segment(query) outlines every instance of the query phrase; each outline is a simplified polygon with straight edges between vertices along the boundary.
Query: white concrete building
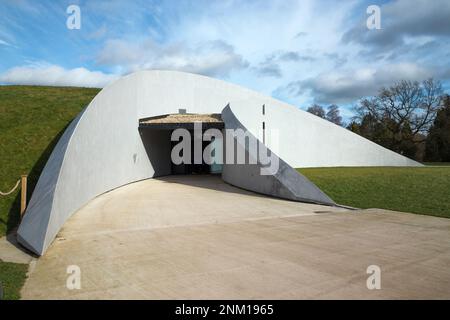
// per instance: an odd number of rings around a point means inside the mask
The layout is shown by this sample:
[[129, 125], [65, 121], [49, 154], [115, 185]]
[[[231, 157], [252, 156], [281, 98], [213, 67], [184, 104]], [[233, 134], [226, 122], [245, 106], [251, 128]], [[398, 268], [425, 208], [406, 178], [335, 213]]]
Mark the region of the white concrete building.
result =
[[[184, 113], [191, 115], [220, 115], [204, 125], [208, 128], [225, 129], [244, 129], [278, 155], [280, 169], [273, 175], [259, 175], [261, 164], [224, 164], [223, 168], [211, 166], [207, 170], [220, 172], [226, 182], [245, 189], [269, 195], [293, 200], [334, 205], [333, 201], [312, 183], [293, 169], [300, 167], [373, 166], [420, 166], [416, 162], [382, 147], [341, 127], [285, 103], [241, 87], [221, 81], [198, 75], [169, 71], [142, 71], [122, 78], [102, 90], [69, 126], [52, 153], [40, 177], [18, 231], [18, 239], [21, 244], [39, 255], [44, 253], [68, 218], [90, 200], [103, 193], [129, 183], [158, 176], [195, 171], [198, 167], [174, 166], [170, 156], [172, 148], [171, 133], [177, 127], [192, 129], [193, 124], [185, 120], [175, 122], [165, 115]], [[237, 142], [237, 150], [244, 150], [251, 158], [256, 156], [247, 145]], [[276, 132], [279, 139], [271, 139], [270, 132]]]

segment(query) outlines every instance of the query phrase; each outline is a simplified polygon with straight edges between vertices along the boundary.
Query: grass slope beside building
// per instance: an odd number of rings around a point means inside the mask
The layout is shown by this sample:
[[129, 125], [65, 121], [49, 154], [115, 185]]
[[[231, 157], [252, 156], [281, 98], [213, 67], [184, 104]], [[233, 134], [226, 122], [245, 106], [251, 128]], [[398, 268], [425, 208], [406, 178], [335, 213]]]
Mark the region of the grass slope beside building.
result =
[[[0, 190], [4, 192], [10, 190], [15, 184], [22, 174], [29, 174], [28, 191], [29, 199], [39, 176], [54, 146], [66, 127], [83, 108], [87, 105], [101, 89], [58, 87], [22, 86], [0, 86]], [[15, 228], [19, 222], [20, 199], [20, 190], [16, 190], [13, 194], [4, 197], [0, 195], [0, 237]]]
[[319, 168], [297, 169], [338, 203], [359, 208], [378, 208], [450, 218], [450, 166], [445, 166], [431, 167], [373, 167], [351, 168]]

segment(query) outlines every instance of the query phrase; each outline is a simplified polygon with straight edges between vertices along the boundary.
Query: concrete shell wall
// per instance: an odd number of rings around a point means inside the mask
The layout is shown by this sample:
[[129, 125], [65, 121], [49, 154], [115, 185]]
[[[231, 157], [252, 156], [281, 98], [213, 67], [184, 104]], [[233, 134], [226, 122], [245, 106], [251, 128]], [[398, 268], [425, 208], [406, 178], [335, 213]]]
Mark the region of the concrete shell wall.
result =
[[[153, 177], [155, 173], [152, 164], [158, 163], [158, 154], [153, 155], [150, 160], [138, 131], [138, 119], [170, 113], [177, 113], [180, 108], [192, 113], [220, 113], [228, 103], [233, 112], [242, 124], [258, 137], [262, 120], [266, 121], [268, 129], [278, 128], [282, 142], [277, 154], [293, 167], [350, 166], [393, 166], [420, 165], [413, 161], [379, 146], [346, 130], [298, 109], [269, 97], [225, 82], [198, 75], [169, 71], [143, 71], [122, 78], [102, 90], [70, 126], [59, 142], [48, 162], [37, 185], [24, 218], [18, 230], [18, 238], [21, 243], [39, 255], [45, 252], [66, 220], [77, 210], [97, 195], [131, 182]], [[266, 107], [266, 115], [262, 115], [261, 108], [264, 103]], [[160, 161], [165, 161], [165, 155]]]
[[[277, 164], [273, 174], [261, 174], [263, 167], [269, 167], [261, 163], [259, 153], [259, 148], [264, 146], [259, 139], [257, 143], [258, 148], [251, 148], [248, 142], [227, 136], [226, 139], [232, 139], [232, 148], [236, 151], [233, 158], [237, 158], [236, 153], [243, 152], [247, 159], [253, 159], [255, 163], [238, 164], [235, 162], [231, 164], [224, 164], [222, 174], [222, 179], [229, 184], [259, 193], [290, 200], [329, 205], [335, 205], [335, 202], [314, 184], [281, 159], [271, 150], [265, 150], [266, 155], [269, 151], [273, 161]], [[225, 124], [225, 129], [248, 131], [236, 117], [228, 105], [222, 112], [222, 118]], [[229, 147], [225, 142], [225, 150]], [[252, 139], [257, 138], [251, 134]]]

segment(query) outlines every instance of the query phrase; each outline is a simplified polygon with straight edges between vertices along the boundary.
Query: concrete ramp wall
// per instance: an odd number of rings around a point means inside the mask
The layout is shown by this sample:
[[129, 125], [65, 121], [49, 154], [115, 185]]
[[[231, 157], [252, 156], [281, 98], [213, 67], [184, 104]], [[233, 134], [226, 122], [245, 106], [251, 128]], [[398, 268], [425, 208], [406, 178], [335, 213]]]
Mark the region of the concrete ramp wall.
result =
[[[335, 205], [335, 202], [322, 191], [314, 184], [290, 166], [276, 154], [270, 150], [272, 161], [275, 159], [278, 164], [278, 169], [275, 174], [269, 174], [265, 175], [261, 174], [266, 166], [261, 163], [258, 154], [255, 154], [255, 149], [249, 147], [249, 144], [242, 144], [238, 139], [234, 138], [233, 144], [236, 148], [235, 158], [238, 152], [244, 152], [246, 159], [253, 159], [256, 164], [252, 164], [248, 163], [244, 164], [224, 164], [222, 175], [222, 179], [226, 182], [235, 186], [248, 190], [267, 195], [290, 200], [329, 205]], [[229, 129], [234, 130], [241, 129], [257, 141], [258, 149], [263, 147], [263, 143], [250, 133], [235, 116], [229, 105], [222, 112], [222, 119], [225, 124], [225, 129]], [[225, 141], [224, 147], [229, 144]], [[230, 137], [225, 136], [227, 140]]]

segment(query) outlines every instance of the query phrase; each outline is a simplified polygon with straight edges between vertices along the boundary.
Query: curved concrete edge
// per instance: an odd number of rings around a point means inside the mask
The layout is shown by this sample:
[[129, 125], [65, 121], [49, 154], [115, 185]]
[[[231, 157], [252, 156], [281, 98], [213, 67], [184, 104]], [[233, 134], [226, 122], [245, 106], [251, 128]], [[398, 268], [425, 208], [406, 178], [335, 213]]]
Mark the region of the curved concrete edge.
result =
[[[330, 205], [335, 206], [335, 202], [314, 184], [305, 177], [299, 173], [272, 151], [268, 149], [273, 159], [276, 158], [279, 164], [278, 169], [275, 174], [265, 175], [260, 174], [264, 167], [259, 160], [258, 154], [254, 154], [254, 150], [249, 148], [247, 144], [242, 145], [238, 139], [234, 138], [234, 142], [237, 147], [236, 151], [244, 151], [247, 159], [256, 159], [257, 164], [224, 164], [222, 175], [222, 179], [229, 184], [254, 192], [280, 198], [297, 201], [320, 204]], [[236, 130], [240, 129], [248, 133], [251, 138], [256, 140], [258, 144], [258, 148], [262, 147], [262, 143], [242, 125], [233, 112], [229, 104], [222, 112], [222, 117], [226, 129]], [[226, 139], [230, 138], [225, 134]], [[224, 145], [228, 145], [226, 141]]]
[[[261, 99], [259, 96], [228, 101], [237, 119], [249, 130], [262, 141], [262, 125], [264, 121], [267, 134], [277, 133], [278, 139], [266, 139], [265, 144], [269, 149], [274, 150], [282, 157], [284, 161], [294, 168], [335, 167], [361, 167], [384, 166], [424, 166], [419, 163], [373, 142], [343, 127], [337, 125], [298, 108], [272, 99]], [[265, 113], [261, 112], [264, 104]]]
[[54, 195], [63, 163], [65, 154], [71, 138], [83, 114], [86, 109], [83, 109], [69, 125], [57, 143], [48, 160], [42, 172], [36, 185], [32, 196], [17, 232], [17, 239], [19, 243], [29, 250], [41, 256], [48, 245], [53, 239], [56, 234], [49, 235], [49, 223], [53, 205]]

